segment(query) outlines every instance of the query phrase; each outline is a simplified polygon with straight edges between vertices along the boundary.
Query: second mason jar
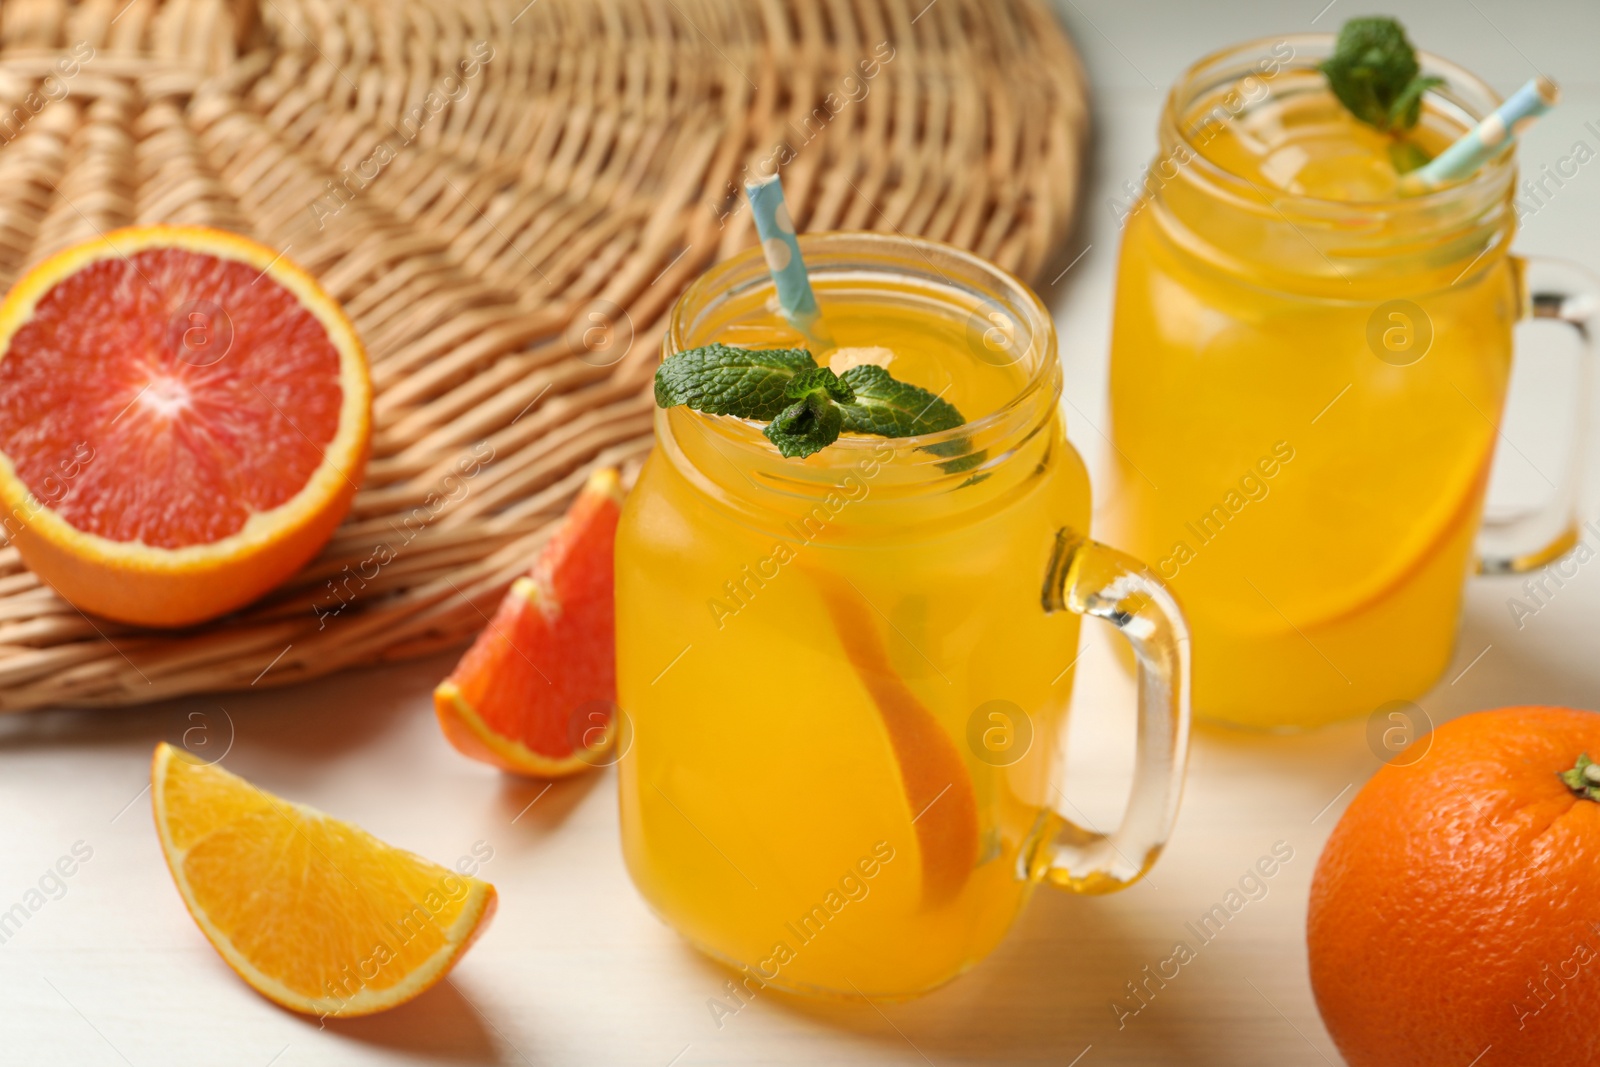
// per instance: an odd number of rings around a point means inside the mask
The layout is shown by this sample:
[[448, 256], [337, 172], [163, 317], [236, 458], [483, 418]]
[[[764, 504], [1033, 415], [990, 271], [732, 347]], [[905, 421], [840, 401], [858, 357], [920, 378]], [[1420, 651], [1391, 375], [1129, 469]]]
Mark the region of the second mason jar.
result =
[[[1183, 598], [1196, 637], [1195, 710], [1202, 718], [1261, 729], [1312, 726], [1416, 698], [1436, 682], [1451, 656], [1464, 579], [1471, 567], [1510, 376], [1513, 325], [1527, 310], [1579, 324], [1587, 309], [1573, 295], [1587, 283], [1560, 268], [1511, 256], [1515, 167], [1506, 153], [1458, 185], [1423, 196], [1398, 196], [1394, 149], [1437, 152], [1495, 107], [1499, 98], [1476, 77], [1436, 57], [1422, 56], [1424, 73], [1443, 78], [1405, 142], [1356, 122], [1331, 93], [1317, 65], [1333, 48], [1328, 34], [1247, 43], [1199, 61], [1173, 88], [1159, 123], [1159, 151], [1138, 199], [1112, 205], [1124, 228], [1117, 282], [1110, 382], [1112, 466], [1107, 502], [1111, 541], [1147, 561]], [[1548, 509], [1509, 524], [1486, 549], [1485, 567], [1502, 570], [1533, 566], [1571, 545], [1573, 464]]]

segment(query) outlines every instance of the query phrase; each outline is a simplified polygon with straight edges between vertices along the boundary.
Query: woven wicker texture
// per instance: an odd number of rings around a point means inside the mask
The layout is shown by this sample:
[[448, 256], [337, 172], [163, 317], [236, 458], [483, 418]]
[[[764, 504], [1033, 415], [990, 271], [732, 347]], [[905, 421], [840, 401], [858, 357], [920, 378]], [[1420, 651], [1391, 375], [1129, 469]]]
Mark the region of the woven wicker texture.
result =
[[367, 0], [338, 4], [317, 0], [7, 1], [0, 17], [0, 285], [59, 248], [127, 223], [206, 223], [246, 233], [301, 262], [345, 305], [370, 351], [376, 390], [373, 459], [350, 516], [323, 554], [285, 587], [247, 610], [191, 632], [146, 632], [86, 617], [39, 583], [10, 548], [0, 549], [0, 709], [131, 704], [189, 692], [284, 684], [343, 668], [458, 646], [476, 632], [591, 470], [604, 463], [635, 467], [651, 444], [650, 380], [671, 301], [706, 265], [754, 241], [736, 191], [742, 174], [780, 161], [796, 223], [805, 229], [875, 228], [950, 240], [1033, 278], [1059, 250], [1071, 220], [1088, 116], [1074, 51], [1040, 0], [604, 0]]

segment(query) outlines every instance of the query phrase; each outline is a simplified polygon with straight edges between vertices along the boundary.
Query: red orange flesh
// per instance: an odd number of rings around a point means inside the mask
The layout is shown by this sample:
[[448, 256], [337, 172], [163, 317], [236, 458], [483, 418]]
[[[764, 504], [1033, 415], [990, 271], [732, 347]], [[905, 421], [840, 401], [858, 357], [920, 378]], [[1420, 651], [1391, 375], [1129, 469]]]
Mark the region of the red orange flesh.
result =
[[153, 226], [126, 229], [66, 250], [29, 271], [0, 305], [0, 494], [7, 529], [31, 569], [81, 609], [128, 622], [169, 626], [204, 620], [247, 603], [281, 582], [319, 550], [346, 512], [364, 467], [370, 430], [370, 388], [364, 351], [339, 306], [281, 253], [236, 235], [206, 228]]
[[622, 493], [616, 470], [603, 469], [591, 477], [528, 575], [517, 580], [482, 633], [435, 693], [435, 710], [446, 737], [463, 753], [506, 770], [541, 777], [562, 777], [595, 765], [613, 742], [616, 690], [612, 558]]

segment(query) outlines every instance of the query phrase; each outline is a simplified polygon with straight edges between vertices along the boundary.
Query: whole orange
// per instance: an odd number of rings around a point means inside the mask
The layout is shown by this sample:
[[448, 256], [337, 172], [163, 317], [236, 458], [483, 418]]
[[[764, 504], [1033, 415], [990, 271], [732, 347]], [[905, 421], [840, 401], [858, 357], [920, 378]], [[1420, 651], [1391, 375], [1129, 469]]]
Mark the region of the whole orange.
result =
[[1592, 1061], [1600, 1051], [1600, 800], [1600, 785], [1587, 790], [1582, 772], [1563, 780], [1586, 753], [1600, 758], [1600, 714], [1554, 707], [1517, 707], [1475, 713], [1450, 722], [1432, 734], [1425, 756], [1410, 765], [1386, 764], [1361, 790], [1331, 835], [1313, 878], [1307, 932], [1312, 986], [1327, 1029], [1352, 1067], [1531, 1067]]

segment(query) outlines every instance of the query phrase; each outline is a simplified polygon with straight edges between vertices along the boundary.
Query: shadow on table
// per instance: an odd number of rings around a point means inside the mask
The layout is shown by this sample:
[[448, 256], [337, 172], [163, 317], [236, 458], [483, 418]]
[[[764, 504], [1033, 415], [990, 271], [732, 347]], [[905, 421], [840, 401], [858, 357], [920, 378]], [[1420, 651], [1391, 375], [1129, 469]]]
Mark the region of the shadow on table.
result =
[[327, 1033], [343, 1039], [404, 1053], [409, 1057], [453, 1062], [498, 1063], [504, 1059], [485, 1019], [456, 985], [454, 979], [447, 977], [432, 988], [408, 1003], [380, 1014], [346, 1020], [330, 1019], [324, 1024], [313, 1018], [303, 1018], [304, 1024], [314, 1029], [324, 1025]]
[[[289, 754], [311, 766], [334, 761], [354, 750], [375, 747], [388, 733], [404, 728], [410, 716], [418, 714], [419, 694], [427, 694], [454, 667], [455, 654], [343, 672], [306, 686], [293, 686], [266, 693], [219, 694], [209, 699], [210, 705], [227, 708], [241, 734], [252, 746]], [[301, 692], [315, 699], [297, 699]]]
[[[1442, 721], [1476, 710], [1516, 705], [1541, 704], [1600, 710], [1600, 658], [1575, 655], [1556, 635], [1563, 626], [1589, 628], [1592, 612], [1583, 611], [1588, 605], [1571, 598], [1552, 605], [1550, 613], [1526, 619], [1523, 630], [1512, 631], [1472, 612], [1463, 621], [1452, 662], [1438, 685], [1420, 702]], [[1477, 579], [1484, 588], [1483, 596], [1501, 599], [1521, 593], [1521, 578]]]
[[419, 692], [424, 693], [453, 666], [453, 657], [435, 657], [418, 661], [355, 670], [311, 682], [284, 687], [181, 697], [127, 708], [44, 710], [0, 717], [0, 751], [24, 752], [32, 749], [113, 748], [157, 736], [209, 762], [221, 759], [237, 742], [272, 755], [292, 753], [296, 761], [309, 767], [332, 761], [356, 749], [370, 747], [415, 712]]
[[[1233, 1066], [1220, 1047], [1208, 1052], [1185, 1043], [1182, 1011], [1144, 1011], [1120, 1029], [1111, 1001], [1127, 994], [1123, 983], [1142, 977], [1141, 969], [1159, 959], [1147, 932], [1138, 936], [1125, 918], [1099, 901], [1041, 888], [995, 953], [960, 978], [922, 998], [898, 1003], [873, 1004], [857, 1001], [812, 999], [770, 991], [759, 994], [751, 1007], [795, 1014], [901, 1051], [938, 1063], [1048, 1063], [1064, 1067], [1093, 1045], [1093, 1062], [1213, 1064]], [[1180, 977], [1162, 994], [1177, 999], [1184, 983]], [[724, 979], [734, 973], [708, 961], [705, 968]], [[723, 1051], [733, 1056], [738, 1038], [736, 1030]]]
[[[1407, 744], [1418, 742], [1425, 733], [1471, 712], [1515, 705], [1551, 705], [1600, 710], [1600, 660], [1578, 660], [1525, 633], [1510, 633], [1470, 613], [1463, 620], [1452, 659], [1433, 688], [1410, 703], [1415, 710], [1403, 710], [1399, 719], [1393, 717], [1390, 703], [1317, 729], [1276, 733], [1196, 723], [1195, 747], [1211, 746], [1243, 761], [1255, 775], [1303, 780], [1309, 775], [1331, 783], [1364, 783], [1386, 760], [1399, 757]], [[1397, 747], [1385, 738], [1403, 738]]]
[[602, 770], [584, 772], [568, 778], [547, 780], [520, 777], [509, 773], [503, 774], [497, 801], [498, 809], [508, 823], [528, 833], [542, 836], [557, 829], [577, 806], [596, 788], [615, 788], [615, 783], [610, 774]]

